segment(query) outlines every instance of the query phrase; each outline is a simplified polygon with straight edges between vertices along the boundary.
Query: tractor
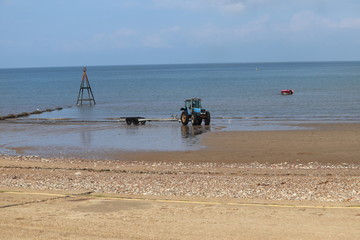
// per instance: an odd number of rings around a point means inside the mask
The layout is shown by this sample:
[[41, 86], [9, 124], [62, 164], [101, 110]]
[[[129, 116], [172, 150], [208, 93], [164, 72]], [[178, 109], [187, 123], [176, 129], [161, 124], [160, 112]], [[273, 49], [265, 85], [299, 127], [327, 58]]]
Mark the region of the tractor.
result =
[[199, 98], [192, 98], [190, 99], [186, 99], [185, 102], [185, 107], [180, 109], [182, 112], [181, 117], [181, 121], [183, 125], [187, 125], [190, 119], [193, 126], [197, 125], [201, 125], [203, 118], [206, 126], [210, 124], [210, 112], [206, 111], [206, 109], [202, 108], [201, 103], [201, 99]]

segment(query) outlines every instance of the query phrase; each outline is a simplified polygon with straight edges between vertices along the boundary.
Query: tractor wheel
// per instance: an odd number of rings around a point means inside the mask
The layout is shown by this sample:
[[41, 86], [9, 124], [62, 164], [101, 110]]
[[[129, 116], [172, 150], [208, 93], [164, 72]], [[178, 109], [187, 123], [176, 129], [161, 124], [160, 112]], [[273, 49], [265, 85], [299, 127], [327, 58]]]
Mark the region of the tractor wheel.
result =
[[191, 117], [191, 122], [193, 126], [199, 125], [197, 117], [193, 114]]
[[189, 114], [188, 116], [187, 112], [183, 111], [181, 115], [181, 121], [183, 125], [187, 125], [189, 121]]
[[211, 113], [207, 111], [206, 114], [207, 116], [204, 121], [205, 121], [205, 125], [209, 125], [210, 123], [211, 118], [210, 114]]

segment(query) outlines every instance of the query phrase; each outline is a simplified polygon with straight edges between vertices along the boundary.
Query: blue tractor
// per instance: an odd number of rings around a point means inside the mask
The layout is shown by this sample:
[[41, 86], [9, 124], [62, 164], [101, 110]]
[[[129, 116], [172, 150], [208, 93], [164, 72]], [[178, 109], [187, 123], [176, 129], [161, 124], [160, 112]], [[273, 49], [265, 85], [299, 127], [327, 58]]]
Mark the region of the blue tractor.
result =
[[206, 111], [206, 109], [202, 108], [201, 103], [201, 99], [199, 98], [192, 98], [190, 99], [186, 99], [185, 102], [185, 107], [180, 109], [182, 112], [181, 117], [181, 121], [183, 125], [187, 125], [190, 120], [193, 126], [197, 125], [201, 125], [203, 119], [206, 126], [210, 124], [210, 112]]

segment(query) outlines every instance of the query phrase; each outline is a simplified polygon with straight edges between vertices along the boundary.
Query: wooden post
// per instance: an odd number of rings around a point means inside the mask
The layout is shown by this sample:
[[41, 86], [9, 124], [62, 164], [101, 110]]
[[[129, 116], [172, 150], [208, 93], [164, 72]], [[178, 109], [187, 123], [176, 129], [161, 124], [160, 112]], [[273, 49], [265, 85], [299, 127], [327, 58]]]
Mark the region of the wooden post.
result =
[[[96, 103], [90, 85], [86, 72], [86, 66], [85, 68], [84, 66], [82, 79], [80, 87], [77, 101], [77, 105], [82, 105], [83, 103], [83, 101], [88, 101], [91, 106], [93, 101], [94, 106]], [[87, 98], [84, 98], [84, 89], [86, 94], [87, 91]]]

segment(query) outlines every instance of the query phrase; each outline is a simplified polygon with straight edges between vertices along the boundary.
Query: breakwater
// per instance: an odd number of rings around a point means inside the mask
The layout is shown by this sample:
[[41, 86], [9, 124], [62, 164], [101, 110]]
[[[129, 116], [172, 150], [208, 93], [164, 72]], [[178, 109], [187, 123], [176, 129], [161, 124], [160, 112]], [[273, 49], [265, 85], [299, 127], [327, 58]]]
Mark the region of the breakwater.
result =
[[58, 107], [56, 108], [49, 108], [44, 110], [36, 109], [35, 111], [31, 112], [24, 112], [17, 114], [9, 114], [4, 116], [0, 116], [0, 120], [13, 119], [17, 118], [24, 117], [35, 114], [41, 114], [45, 112], [59, 111], [63, 109], [62, 107]]

